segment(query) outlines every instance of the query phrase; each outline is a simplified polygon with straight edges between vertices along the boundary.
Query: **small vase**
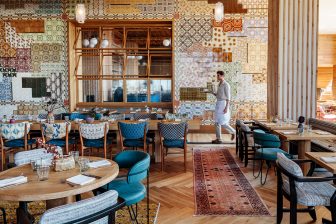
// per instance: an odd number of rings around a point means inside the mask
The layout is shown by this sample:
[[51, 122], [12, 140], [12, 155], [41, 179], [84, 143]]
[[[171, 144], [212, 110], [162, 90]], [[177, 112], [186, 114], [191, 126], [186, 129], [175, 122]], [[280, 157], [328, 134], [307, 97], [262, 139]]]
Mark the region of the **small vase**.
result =
[[52, 124], [54, 123], [54, 114], [52, 112], [48, 112], [47, 117], [47, 123]]
[[86, 120], [87, 123], [93, 123], [94, 122], [94, 118], [90, 117], [87, 117]]

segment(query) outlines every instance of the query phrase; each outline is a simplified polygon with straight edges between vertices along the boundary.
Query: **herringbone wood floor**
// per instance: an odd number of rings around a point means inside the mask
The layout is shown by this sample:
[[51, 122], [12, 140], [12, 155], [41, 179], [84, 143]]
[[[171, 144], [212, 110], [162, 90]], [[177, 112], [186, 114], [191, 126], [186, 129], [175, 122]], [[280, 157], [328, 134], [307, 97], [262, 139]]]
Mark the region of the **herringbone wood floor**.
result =
[[[276, 207], [276, 181], [273, 170], [271, 173], [265, 185], [260, 187], [259, 179], [254, 179], [252, 172], [252, 162], [246, 169], [235, 155], [235, 147], [233, 144], [224, 146], [232, 148], [230, 150], [237, 160], [247, 178], [257, 191], [272, 213], [273, 217], [230, 217], [194, 216], [193, 178], [192, 149], [194, 147], [207, 145], [199, 144], [201, 145], [190, 145], [188, 155], [188, 168], [187, 172], [183, 172], [183, 155], [173, 150], [169, 154], [165, 161], [166, 162], [164, 172], [160, 172], [160, 164], [152, 165], [150, 175], [150, 200], [161, 204], [160, 210], [158, 216], [158, 223], [163, 224], [207, 223], [238, 224], [247, 223], [264, 224], [275, 223]], [[210, 142], [214, 136], [210, 134], [189, 134], [189, 141], [196, 142]], [[322, 217], [330, 217], [329, 211], [321, 206], [317, 208], [318, 223], [321, 223]], [[308, 214], [304, 213], [298, 215], [298, 223], [314, 223]], [[285, 214], [282, 223], [289, 223], [289, 214]]]

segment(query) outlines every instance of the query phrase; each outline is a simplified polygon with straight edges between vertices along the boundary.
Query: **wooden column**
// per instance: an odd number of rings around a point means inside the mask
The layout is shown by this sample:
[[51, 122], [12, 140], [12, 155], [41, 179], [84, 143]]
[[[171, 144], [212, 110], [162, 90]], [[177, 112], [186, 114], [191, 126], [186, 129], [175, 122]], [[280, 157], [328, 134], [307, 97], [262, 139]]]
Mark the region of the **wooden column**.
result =
[[281, 118], [286, 118], [296, 120], [298, 116], [315, 117], [316, 113], [316, 84], [317, 62], [318, 7], [318, 0], [269, 0], [269, 50], [268, 59], [269, 63], [268, 70], [268, 115], [273, 116], [277, 114]]
[[336, 101], [336, 65], [334, 65], [333, 68], [333, 76], [332, 85], [332, 89], [333, 99], [335, 99]]

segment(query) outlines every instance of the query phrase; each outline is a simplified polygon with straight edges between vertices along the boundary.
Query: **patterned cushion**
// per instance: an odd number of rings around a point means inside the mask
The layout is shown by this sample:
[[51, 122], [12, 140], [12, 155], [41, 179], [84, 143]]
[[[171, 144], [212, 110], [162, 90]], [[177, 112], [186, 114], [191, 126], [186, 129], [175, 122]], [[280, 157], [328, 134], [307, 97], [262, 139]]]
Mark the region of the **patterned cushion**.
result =
[[163, 142], [163, 146], [167, 148], [184, 148], [184, 139], [164, 139]]
[[256, 150], [256, 157], [267, 160], [271, 161], [275, 161], [277, 158], [277, 153], [282, 153], [286, 155], [287, 157], [291, 157], [292, 156], [281, 149], [277, 148], [260, 148]]
[[146, 134], [148, 130], [148, 126], [147, 122], [130, 123], [120, 122], [117, 124], [119, 125], [122, 137], [128, 139], [139, 139], [144, 138], [144, 133], [146, 127]]
[[56, 123], [52, 124], [46, 123], [42, 123], [42, 128], [44, 136], [45, 136], [50, 139], [60, 139], [65, 137], [66, 135], [66, 128], [68, 125], [68, 133], [70, 132], [71, 128], [71, 127], [70, 123], [66, 122], [62, 123]]
[[243, 123], [241, 123], [240, 126], [241, 130], [246, 132], [250, 132], [251, 130], [249, 126]]
[[[58, 146], [63, 147], [67, 144], [64, 143], [66, 143], [65, 139], [52, 139], [48, 141], [45, 143]], [[71, 145], [76, 144], [76, 140], [74, 139], [68, 139], [68, 145]]]
[[[123, 145], [127, 147], [144, 147], [144, 143], [143, 145], [144, 140], [142, 139], [124, 139], [123, 141]], [[148, 139], [146, 139], [146, 143], [149, 144], [150, 144], [150, 140]]]
[[0, 124], [0, 133], [3, 138], [6, 139], [10, 140], [23, 138], [25, 133], [25, 125], [27, 125], [27, 134], [30, 130], [30, 123], [24, 122], [20, 122], [22, 123], [15, 123], [11, 124], [3, 123]]
[[313, 128], [320, 129], [331, 133], [336, 134], [336, 124], [331, 122], [326, 121], [313, 118], [309, 118], [309, 124], [312, 125]]
[[[7, 141], [4, 144], [4, 146], [9, 148], [24, 147], [25, 145], [24, 139], [15, 139]], [[31, 139], [27, 140], [27, 145], [31, 145], [36, 143], [36, 139]]]
[[155, 113], [135, 113], [133, 116], [134, 119], [137, 120], [144, 119], [157, 120], [158, 118], [157, 114]]
[[[16, 166], [22, 165], [25, 164], [29, 164], [31, 160], [44, 159], [50, 159], [50, 161], [53, 157], [53, 154], [49, 153], [43, 148], [39, 149], [36, 149], [27, 151], [23, 151], [19, 152], [14, 155], [14, 162]], [[62, 155], [62, 148], [58, 147], [57, 148], [58, 152]]]
[[93, 124], [83, 123], [80, 124], [80, 132], [83, 138], [88, 139], [100, 139], [104, 137], [105, 135], [105, 129], [106, 127], [106, 132], [107, 134], [108, 130], [109, 127], [106, 122], [102, 122], [102, 123]]
[[[278, 153], [277, 155], [277, 159], [282, 168], [283, 168], [287, 171], [293, 175], [301, 177], [303, 176], [303, 173], [299, 165], [293, 161], [289, 159], [282, 153]], [[283, 176], [283, 179], [284, 185], [288, 186], [289, 189], [289, 185], [288, 176], [287, 178], [284, 174]], [[304, 184], [302, 183], [296, 183], [297, 186], [301, 186]]]
[[[334, 192], [335, 192], [336, 188], [330, 184], [325, 182], [319, 182], [315, 183], [311, 182], [307, 182], [303, 183], [300, 183], [303, 185], [296, 185], [296, 188], [298, 203], [307, 206], [321, 206], [319, 205], [329, 206], [330, 204], [330, 199]], [[284, 183], [283, 188], [289, 195], [290, 193], [289, 184], [284, 185]]]
[[180, 139], [184, 137], [185, 131], [186, 130], [188, 130], [188, 125], [186, 122], [178, 123], [160, 123], [162, 122], [158, 123], [158, 127], [162, 137], [165, 139]]
[[[84, 143], [83, 141], [85, 147], [102, 148], [104, 147], [104, 138], [100, 139], [84, 139]], [[111, 139], [107, 139], [106, 143], [107, 145], [111, 145], [112, 144], [112, 140]]]
[[[117, 203], [118, 195], [118, 191], [111, 190], [97, 196], [74, 203], [61, 206], [48, 210], [42, 215], [40, 220], [40, 224], [54, 224], [65, 223], [70, 222], [79, 218], [91, 215], [110, 207]], [[92, 222], [96, 224], [99, 223], [105, 223], [102, 221], [108, 221], [104, 217], [103, 220], [97, 220], [100, 222]]]

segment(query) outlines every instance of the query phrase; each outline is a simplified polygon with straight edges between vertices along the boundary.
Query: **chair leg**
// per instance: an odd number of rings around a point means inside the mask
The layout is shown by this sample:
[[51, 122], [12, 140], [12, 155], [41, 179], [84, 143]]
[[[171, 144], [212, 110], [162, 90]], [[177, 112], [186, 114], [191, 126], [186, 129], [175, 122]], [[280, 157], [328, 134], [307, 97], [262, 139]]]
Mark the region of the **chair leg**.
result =
[[5, 155], [5, 151], [2, 147], [2, 153], [1, 151], [2, 156], [1, 154], [2, 158], [1, 156], [2, 162], [2, 171], [4, 171], [5, 161], [6, 163], [5, 159], [6, 159]]
[[315, 208], [314, 206], [308, 206], [309, 212], [309, 214], [313, 220], [314, 221], [318, 220], [317, 219]]
[[[266, 163], [267, 164], [267, 168], [264, 181], [262, 181], [262, 170], [261, 171], [261, 176], [260, 181], [261, 185], [264, 185], [266, 182], [269, 170], [271, 166], [270, 164]], [[260, 168], [262, 169], [262, 167]]]
[[332, 224], [336, 224], [336, 203], [334, 199], [334, 196], [332, 196], [330, 204], [330, 208], [332, 220], [331, 222]]
[[245, 156], [244, 157], [245, 167], [247, 167], [248, 163], [248, 147], [245, 147]]
[[281, 186], [277, 186], [277, 206], [276, 223], [279, 224], [280, 224], [282, 220], [283, 216], [283, 199], [282, 188]]
[[1, 207], [0, 209], [2, 212], [3, 219], [3, 223], [6, 224], [7, 222], [5, 209]]
[[184, 170], [186, 173], [187, 169], [187, 147], [184, 147]]
[[164, 164], [164, 147], [161, 146], [161, 172], [163, 172]]
[[295, 200], [291, 200], [290, 203], [290, 224], [297, 224], [297, 204]]
[[136, 224], [138, 224], [137, 216], [138, 214], [138, 207], [136, 203], [135, 208], [135, 210], [134, 210], [132, 205], [130, 206], [128, 206], [129, 213], [133, 224], [134, 221]]

